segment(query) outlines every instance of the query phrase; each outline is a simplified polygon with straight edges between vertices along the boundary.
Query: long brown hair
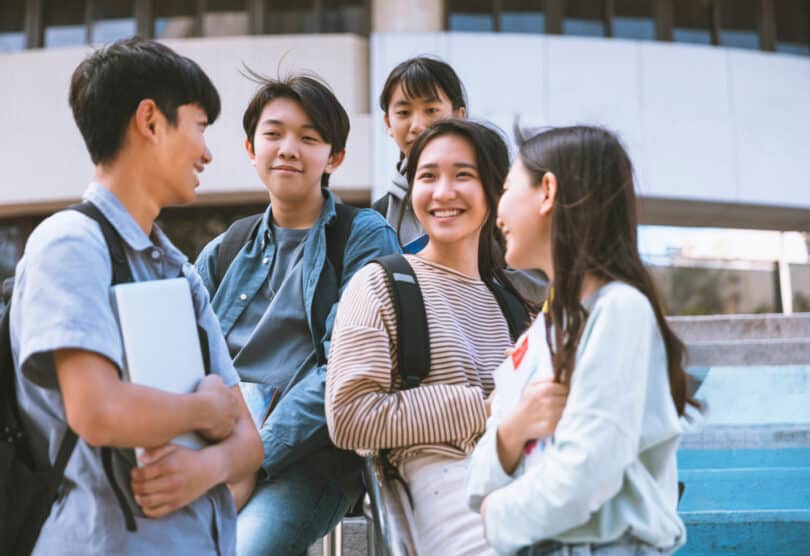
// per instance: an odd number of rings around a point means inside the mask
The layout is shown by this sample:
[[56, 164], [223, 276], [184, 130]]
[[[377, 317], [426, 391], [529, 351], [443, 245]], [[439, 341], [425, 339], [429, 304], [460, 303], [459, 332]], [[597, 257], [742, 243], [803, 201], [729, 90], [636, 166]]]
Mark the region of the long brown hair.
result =
[[556, 202], [552, 212], [552, 238], [553, 292], [549, 300], [549, 318], [554, 337], [552, 349], [554, 373], [557, 381], [569, 382], [575, 366], [576, 351], [589, 314], [580, 302], [580, 292], [586, 273], [607, 281], [621, 281], [639, 290], [650, 302], [666, 349], [670, 389], [678, 415], [683, 415], [686, 403], [696, 404], [687, 395], [687, 377], [684, 368], [686, 350], [684, 345], [669, 326], [664, 316], [663, 306], [650, 275], [641, 260], [637, 244], [637, 216], [632, 163], [617, 137], [605, 129], [588, 126], [574, 126], [546, 130], [527, 137], [521, 131], [517, 132], [521, 160], [535, 184], [539, 185], [546, 172], [554, 173], [558, 184]]
[[503, 185], [509, 169], [509, 153], [505, 140], [499, 132], [492, 128], [483, 124], [461, 119], [446, 119], [435, 122], [418, 137], [412, 147], [406, 174], [409, 189], [404, 204], [409, 207], [419, 157], [427, 145], [436, 138], [449, 135], [455, 135], [469, 142], [475, 152], [478, 172], [487, 204], [488, 216], [480, 231], [478, 255], [478, 268], [482, 281], [489, 282], [495, 279], [528, 307], [530, 306], [517, 291], [504, 273], [504, 241], [503, 236], [496, 224], [498, 202], [503, 191]]

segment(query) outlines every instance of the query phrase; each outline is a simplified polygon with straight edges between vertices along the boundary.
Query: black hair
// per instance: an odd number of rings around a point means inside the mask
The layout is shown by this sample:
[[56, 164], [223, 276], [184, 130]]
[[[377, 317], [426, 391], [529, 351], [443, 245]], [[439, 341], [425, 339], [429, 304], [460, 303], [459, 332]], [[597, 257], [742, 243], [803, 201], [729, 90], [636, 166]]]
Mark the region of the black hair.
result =
[[[243, 117], [243, 126], [247, 139], [253, 148], [255, 133], [262, 111], [268, 103], [277, 98], [288, 98], [299, 103], [324, 141], [331, 146], [330, 155], [344, 151], [350, 128], [350, 121], [347, 113], [328, 85], [314, 76], [299, 74], [280, 79], [267, 78], [246, 67], [245, 75], [260, 86], [245, 110]], [[327, 188], [330, 174], [324, 173], [321, 178], [321, 186]]]
[[152, 99], [171, 125], [177, 124], [177, 107], [188, 104], [198, 104], [206, 113], [209, 125], [216, 120], [220, 112], [220, 98], [215, 86], [197, 63], [158, 42], [136, 37], [116, 41], [93, 52], [78, 65], [71, 78], [69, 101], [76, 123], [83, 137], [92, 161], [96, 164], [112, 162], [121, 149], [127, 127], [140, 102], [145, 99]]
[[411, 99], [420, 98], [439, 98], [439, 89], [441, 89], [450, 101], [454, 111], [467, 106], [465, 90], [461, 81], [453, 68], [447, 63], [436, 58], [425, 56], [419, 56], [404, 61], [399, 64], [390, 72], [382, 90], [379, 101], [381, 109], [387, 114], [396, 86], [401, 85], [406, 96]]
[[555, 176], [558, 184], [556, 202], [552, 210], [551, 239], [553, 274], [553, 294], [549, 298], [549, 322], [554, 331], [551, 348], [555, 380], [569, 383], [575, 366], [576, 351], [587, 320], [587, 312], [580, 302], [580, 292], [585, 274], [589, 274], [606, 281], [621, 281], [638, 289], [650, 302], [665, 345], [671, 394], [678, 414], [683, 416], [686, 402], [699, 407], [688, 395], [684, 345], [668, 325], [661, 301], [649, 272], [642, 263], [637, 244], [637, 217], [632, 162], [617, 137], [606, 129], [590, 126], [574, 126], [551, 129], [528, 135], [517, 129], [520, 159], [536, 187], [548, 171]]
[[457, 136], [469, 142], [475, 152], [477, 170], [482, 186], [487, 205], [488, 214], [479, 234], [478, 268], [482, 281], [491, 282], [494, 278], [528, 307], [530, 306], [517, 291], [505, 274], [504, 247], [503, 235], [496, 224], [498, 204], [509, 167], [509, 151], [503, 135], [494, 128], [484, 124], [455, 118], [435, 121], [413, 142], [410, 158], [412, 163], [408, 164], [406, 172], [408, 188], [405, 204], [409, 207], [419, 159], [428, 144], [436, 138], [449, 135]]

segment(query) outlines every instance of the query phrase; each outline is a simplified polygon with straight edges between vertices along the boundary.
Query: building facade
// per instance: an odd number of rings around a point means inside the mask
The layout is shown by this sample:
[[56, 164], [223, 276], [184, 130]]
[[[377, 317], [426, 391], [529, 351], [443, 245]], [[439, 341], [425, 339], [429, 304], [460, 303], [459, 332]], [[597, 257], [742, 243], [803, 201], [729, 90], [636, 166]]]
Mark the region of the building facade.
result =
[[241, 114], [256, 86], [242, 75], [244, 65], [269, 76], [303, 70], [317, 73], [330, 84], [352, 117], [346, 162], [332, 180], [334, 190], [346, 201], [364, 205], [384, 192], [398, 153], [386, 134], [376, 99], [388, 72], [399, 61], [416, 54], [435, 54], [455, 66], [467, 88], [470, 117], [489, 120], [510, 133], [515, 120], [528, 127], [596, 122], [619, 132], [635, 161], [644, 223], [810, 231], [810, 0], [98, 0], [4, 0], [0, 6], [0, 162], [0, 260], [0, 273], [7, 274], [29, 230], [45, 215], [78, 199], [93, 170], [66, 103], [69, 75], [92, 46], [133, 34], [160, 39], [200, 63], [221, 91], [223, 114], [206, 135], [215, 160], [201, 177], [200, 196], [193, 207], [166, 211], [163, 222], [191, 254], [235, 216], [259, 208], [267, 197], [244, 152]]

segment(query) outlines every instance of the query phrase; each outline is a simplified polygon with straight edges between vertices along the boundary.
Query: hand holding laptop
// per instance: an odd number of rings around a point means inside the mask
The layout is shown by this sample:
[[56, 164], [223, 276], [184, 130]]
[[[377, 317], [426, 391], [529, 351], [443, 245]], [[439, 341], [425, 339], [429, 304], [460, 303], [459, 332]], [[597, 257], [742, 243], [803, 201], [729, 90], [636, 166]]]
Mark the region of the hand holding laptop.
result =
[[208, 406], [214, 409], [210, 413], [209, 418], [198, 431], [203, 436], [210, 441], [215, 442], [222, 440], [230, 436], [238, 420], [240, 414], [238, 400], [233, 391], [225, 385], [219, 375], [207, 375], [202, 380], [196, 390], [198, 394], [206, 397], [209, 402]]

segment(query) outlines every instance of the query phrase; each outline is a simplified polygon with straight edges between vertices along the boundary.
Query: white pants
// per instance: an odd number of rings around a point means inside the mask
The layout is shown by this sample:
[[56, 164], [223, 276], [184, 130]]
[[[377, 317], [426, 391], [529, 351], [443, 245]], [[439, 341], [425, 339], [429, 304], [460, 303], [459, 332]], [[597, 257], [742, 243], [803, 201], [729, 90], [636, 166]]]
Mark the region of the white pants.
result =
[[489, 546], [484, 536], [484, 529], [481, 516], [469, 509], [466, 503], [466, 479], [469, 460], [449, 459], [443, 456], [427, 455], [409, 460], [400, 467], [402, 475], [409, 487], [414, 503], [412, 509], [402, 486], [397, 481], [390, 481], [398, 494], [403, 516], [408, 525], [411, 541], [418, 556], [494, 556], [495, 552]]

